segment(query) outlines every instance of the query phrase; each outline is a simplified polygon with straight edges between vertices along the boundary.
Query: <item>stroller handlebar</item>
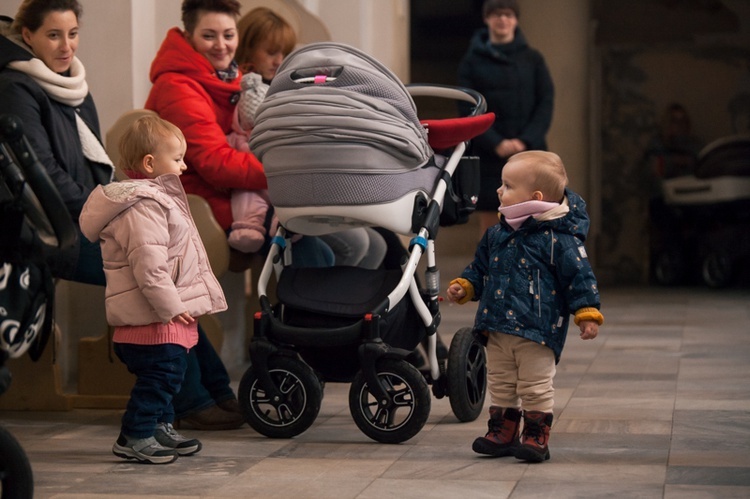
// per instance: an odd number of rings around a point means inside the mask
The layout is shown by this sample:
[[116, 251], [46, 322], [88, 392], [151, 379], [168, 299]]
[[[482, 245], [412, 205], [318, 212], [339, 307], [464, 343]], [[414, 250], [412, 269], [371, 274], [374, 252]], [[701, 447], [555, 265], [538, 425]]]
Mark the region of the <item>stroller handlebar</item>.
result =
[[433, 97], [450, 99], [467, 102], [473, 104], [473, 109], [469, 116], [477, 116], [485, 113], [487, 109], [486, 101], [484, 97], [481, 93], [470, 88], [438, 84], [432, 84], [415, 83], [406, 85], [406, 89], [412, 97]]

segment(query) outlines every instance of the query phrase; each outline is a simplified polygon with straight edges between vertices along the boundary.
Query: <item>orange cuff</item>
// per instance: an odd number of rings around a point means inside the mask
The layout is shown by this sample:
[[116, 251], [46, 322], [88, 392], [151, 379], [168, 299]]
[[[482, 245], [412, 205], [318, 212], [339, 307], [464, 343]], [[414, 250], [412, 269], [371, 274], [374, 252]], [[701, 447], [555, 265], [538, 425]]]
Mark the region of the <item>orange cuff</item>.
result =
[[599, 310], [593, 307], [586, 307], [578, 310], [575, 314], [574, 321], [577, 326], [582, 321], [593, 321], [598, 323], [596, 324], [602, 325], [604, 321], [603, 315], [601, 314]]
[[451, 281], [448, 285], [459, 284], [467, 294], [456, 303], [460, 304], [464, 304], [472, 300], [474, 296], [474, 288], [470, 281], [466, 279], [462, 278], [456, 278]]

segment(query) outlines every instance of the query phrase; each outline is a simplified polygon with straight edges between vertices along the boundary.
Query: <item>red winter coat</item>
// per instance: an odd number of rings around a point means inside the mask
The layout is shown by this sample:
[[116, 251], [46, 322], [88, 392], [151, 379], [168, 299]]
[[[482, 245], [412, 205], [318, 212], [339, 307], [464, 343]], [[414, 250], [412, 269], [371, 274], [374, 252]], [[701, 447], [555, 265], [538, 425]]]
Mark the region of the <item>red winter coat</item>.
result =
[[187, 147], [185, 162], [189, 168], [180, 176], [186, 192], [200, 195], [208, 201], [219, 224], [226, 230], [230, 228], [232, 221], [230, 198], [230, 189], [260, 190], [268, 188], [262, 165], [251, 153], [237, 151], [228, 144], [226, 136], [232, 129], [232, 116], [240, 90], [240, 76], [231, 82], [221, 82], [209, 61], [193, 49], [179, 28], [172, 28], [167, 34], [151, 66], [150, 78], [153, 85], [145, 106], [180, 128], [186, 137]]

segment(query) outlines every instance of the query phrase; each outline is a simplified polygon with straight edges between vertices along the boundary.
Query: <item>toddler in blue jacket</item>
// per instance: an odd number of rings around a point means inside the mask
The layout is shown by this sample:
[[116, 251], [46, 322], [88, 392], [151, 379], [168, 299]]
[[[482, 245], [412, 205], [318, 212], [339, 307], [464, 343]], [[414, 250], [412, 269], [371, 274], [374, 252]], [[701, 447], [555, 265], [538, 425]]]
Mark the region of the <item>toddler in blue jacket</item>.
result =
[[448, 286], [448, 300], [462, 304], [475, 299], [479, 301], [473, 330], [486, 338], [488, 381], [491, 403], [487, 434], [475, 440], [472, 447], [475, 452], [499, 457], [512, 455], [527, 462], [541, 462], [550, 458], [548, 443], [553, 417], [554, 393], [553, 380], [567, 334], [569, 317], [572, 313], [582, 339], [594, 339], [603, 320], [597, 283], [584, 247], [589, 221], [583, 199], [567, 188], [567, 174], [559, 155], [544, 151], [525, 151], [512, 156], [502, 170], [502, 184], [498, 190], [500, 223], [487, 229], [477, 249], [473, 262]]

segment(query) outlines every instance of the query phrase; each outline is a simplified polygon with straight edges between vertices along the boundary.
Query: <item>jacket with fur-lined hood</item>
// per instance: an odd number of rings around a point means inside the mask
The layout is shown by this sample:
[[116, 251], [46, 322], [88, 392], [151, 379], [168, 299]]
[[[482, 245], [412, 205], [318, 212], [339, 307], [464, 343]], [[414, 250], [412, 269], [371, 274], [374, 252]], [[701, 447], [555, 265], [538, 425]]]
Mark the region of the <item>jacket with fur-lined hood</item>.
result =
[[100, 240], [107, 283], [105, 297], [106, 314], [109, 324], [115, 326], [136, 326], [168, 321], [184, 311], [195, 317], [227, 310], [227, 304], [221, 287], [211, 269], [206, 252], [190, 214], [186, 195], [179, 178], [176, 174], [166, 174], [154, 179], [124, 181], [97, 187], [85, 203], [80, 218], [81, 231], [91, 241]]

